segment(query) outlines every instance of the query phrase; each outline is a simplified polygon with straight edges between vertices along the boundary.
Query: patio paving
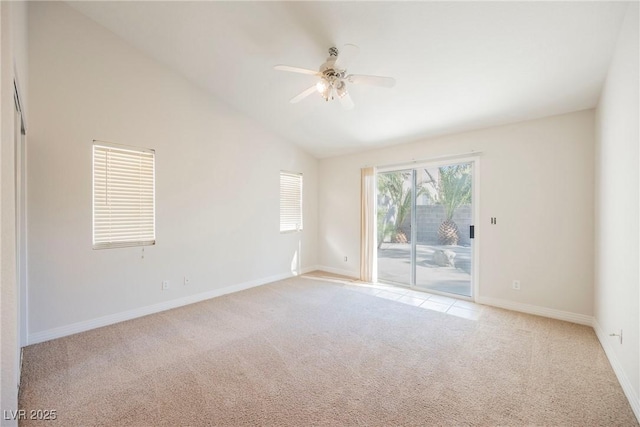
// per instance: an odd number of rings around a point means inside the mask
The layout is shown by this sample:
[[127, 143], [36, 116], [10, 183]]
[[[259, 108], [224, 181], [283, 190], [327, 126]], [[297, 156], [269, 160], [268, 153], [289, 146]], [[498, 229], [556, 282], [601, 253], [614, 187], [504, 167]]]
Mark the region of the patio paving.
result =
[[[416, 288], [432, 290], [466, 296], [471, 296], [471, 246], [428, 245], [416, 244]], [[378, 250], [378, 279], [382, 281], [407, 285], [410, 283], [411, 267], [411, 245], [399, 243], [383, 243]], [[455, 260], [455, 267], [440, 267], [433, 260], [434, 251], [439, 250], [452, 250], [456, 255]]]

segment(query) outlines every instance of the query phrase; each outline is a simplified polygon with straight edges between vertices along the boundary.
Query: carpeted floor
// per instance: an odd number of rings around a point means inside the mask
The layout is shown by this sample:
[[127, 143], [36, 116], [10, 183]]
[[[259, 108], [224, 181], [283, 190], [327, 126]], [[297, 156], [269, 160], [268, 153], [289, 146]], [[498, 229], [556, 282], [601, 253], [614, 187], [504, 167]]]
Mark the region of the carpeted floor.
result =
[[[68, 426], [179, 426], [236, 425], [425, 426], [438, 425], [519, 426], [523, 425], [630, 426], [638, 425], [592, 328], [484, 306], [478, 320], [469, 320], [361, 293], [356, 284], [339, 284], [315, 279], [293, 278], [212, 300], [25, 348], [20, 409], [56, 409], [58, 421], [41, 424]], [[21, 425], [34, 425], [34, 421], [23, 421]]]

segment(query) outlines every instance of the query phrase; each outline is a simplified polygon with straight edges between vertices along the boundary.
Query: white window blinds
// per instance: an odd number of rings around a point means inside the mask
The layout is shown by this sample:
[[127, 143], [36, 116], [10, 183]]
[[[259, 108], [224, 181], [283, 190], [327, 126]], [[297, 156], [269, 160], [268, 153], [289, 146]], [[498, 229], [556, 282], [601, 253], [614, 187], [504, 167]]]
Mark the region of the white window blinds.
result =
[[302, 230], [302, 174], [286, 172], [280, 171], [280, 232], [286, 232]]
[[98, 249], [133, 246], [151, 245], [155, 244], [155, 154], [153, 150], [128, 147], [94, 141], [93, 150], [93, 248]]

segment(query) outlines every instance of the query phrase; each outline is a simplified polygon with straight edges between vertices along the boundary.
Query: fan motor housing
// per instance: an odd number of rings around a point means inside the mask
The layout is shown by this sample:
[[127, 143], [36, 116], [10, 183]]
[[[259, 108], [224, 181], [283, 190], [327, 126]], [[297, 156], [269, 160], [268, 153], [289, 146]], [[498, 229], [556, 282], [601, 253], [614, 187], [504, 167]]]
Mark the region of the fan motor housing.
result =
[[328, 80], [336, 79], [340, 79], [344, 77], [344, 71], [337, 70], [332, 68], [327, 68], [322, 70], [321, 71], [321, 72], [324, 78]]
[[341, 70], [334, 68], [339, 52], [336, 47], [330, 47], [329, 50], [329, 56], [324, 63], [320, 66], [319, 70], [324, 76], [326, 78], [332, 77], [337, 78], [343, 78], [345, 74], [346, 70], [345, 69]]

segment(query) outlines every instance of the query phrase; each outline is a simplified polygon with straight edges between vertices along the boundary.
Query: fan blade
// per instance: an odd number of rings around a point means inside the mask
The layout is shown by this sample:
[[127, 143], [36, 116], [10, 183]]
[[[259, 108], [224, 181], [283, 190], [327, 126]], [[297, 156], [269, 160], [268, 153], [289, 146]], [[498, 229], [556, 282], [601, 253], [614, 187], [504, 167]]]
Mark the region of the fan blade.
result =
[[345, 93], [342, 97], [338, 97], [340, 102], [342, 106], [345, 110], [350, 110], [354, 108], [354, 104], [352, 99], [348, 93]]
[[296, 67], [289, 66], [285, 65], [277, 65], [273, 67], [275, 70], [292, 72], [304, 74], [315, 75], [319, 75], [321, 74], [317, 71]]
[[372, 85], [376, 86], [389, 87], [393, 87], [396, 83], [394, 78], [388, 77], [379, 76], [361, 75], [350, 75], [345, 78], [351, 83], [356, 84]]
[[334, 65], [335, 68], [341, 70], [345, 70], [348, 64], [351, 60], [357, 56], [359, 49], [356, 45], [350, 44], [345, 44], [339, 51], [339, 53]]
[[297, 103], [308, 96], [317, 91], [317, 89], [315, 83], [314, 85], [310, 87], [298, 95], [294, 97], [289, 102], [293, 104]]

